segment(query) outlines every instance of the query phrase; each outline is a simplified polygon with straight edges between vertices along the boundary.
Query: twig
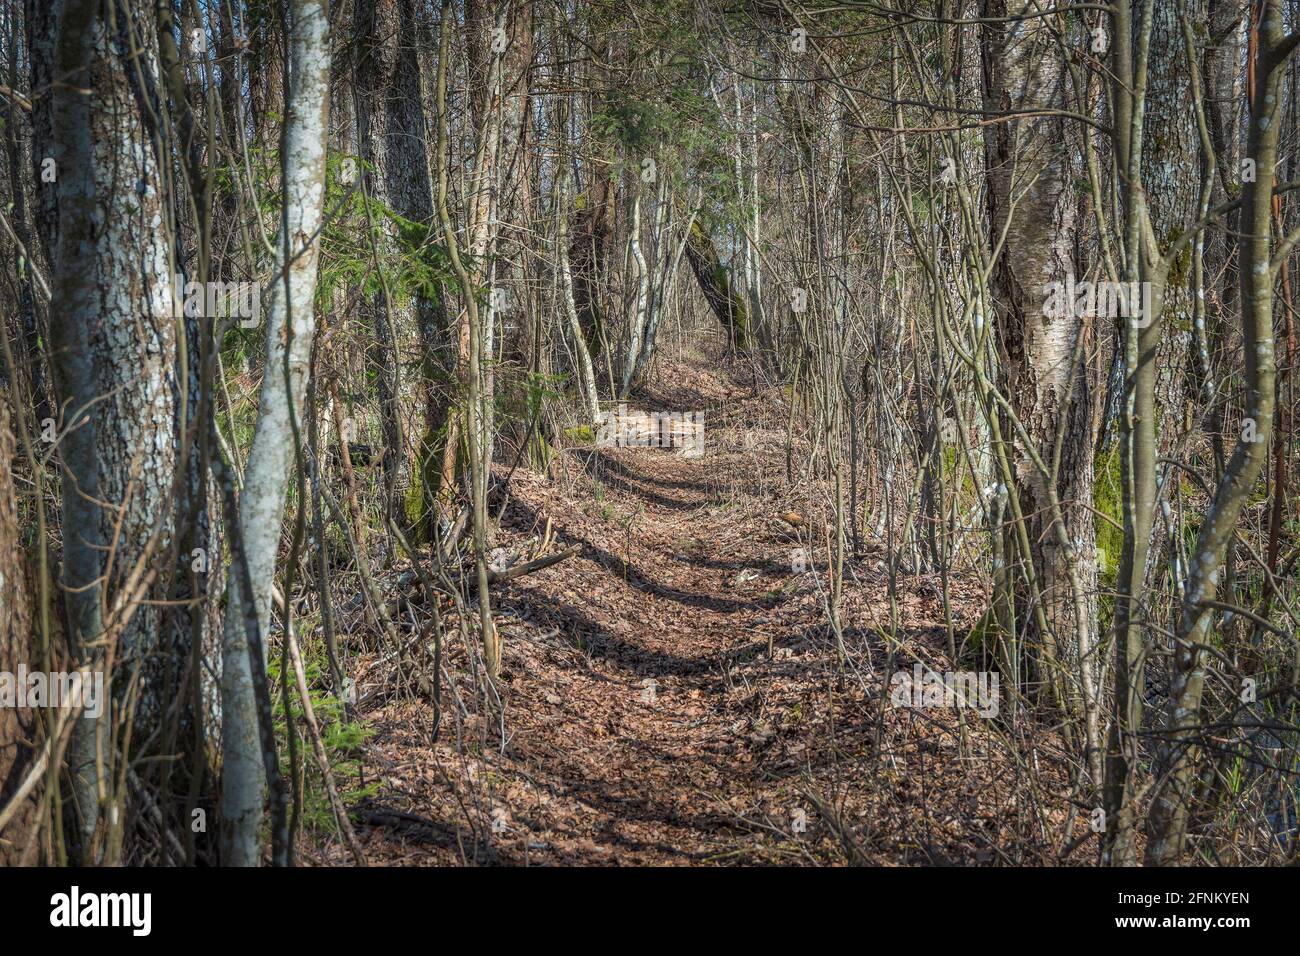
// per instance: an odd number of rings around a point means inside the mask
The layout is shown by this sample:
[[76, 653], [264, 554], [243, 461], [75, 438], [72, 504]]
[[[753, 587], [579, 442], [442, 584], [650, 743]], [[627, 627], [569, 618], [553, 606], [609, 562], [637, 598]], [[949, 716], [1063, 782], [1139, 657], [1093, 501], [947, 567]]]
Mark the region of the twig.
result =
[[569, 549], [513, 566], [502, 571], [489, 571], [488, 577], [489, 583], [502, 583], [543, 569], [558, 563], [581, 552], [581, 546], [574, 546]]

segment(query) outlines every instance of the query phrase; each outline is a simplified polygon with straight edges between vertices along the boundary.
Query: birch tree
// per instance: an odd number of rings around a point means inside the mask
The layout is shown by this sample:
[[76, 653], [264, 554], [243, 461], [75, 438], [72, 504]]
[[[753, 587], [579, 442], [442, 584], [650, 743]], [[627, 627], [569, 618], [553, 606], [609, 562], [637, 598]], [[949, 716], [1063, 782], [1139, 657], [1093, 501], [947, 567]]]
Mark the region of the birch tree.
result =
[[[63, 526], [67, 528], [62, 567], [74, 661], [101, 667], [110, 662], [140, 672], [139, 693], [131, 708], [141, 722], [141, 741], [160, 720], [173, 647], [161, 640], [161, 611], [151, 600], [166, 597], [154, 563], [171, 544], [175, 465], [176, 319], [170, 237], [157, 154], [143, 118], [142, 88], [157, 76], [156, 35], [137, 3], [121, 4], [110, 23], [101, 5], [74, 0], [42, 23], [56, 35], [33, 44], [33, 59], [49, 63], [53, 72], [74, 78], [69, 85], [55, 84], [47, 127], [39, 123], [35, 154], [45, 154], [56, 172], [54, 201], [41, 207], [44, 230], [55, 237], [51, 339], [62, 425], [60, 456], [64, 467]], [[115, 788], [114, 753], [106, 720], [83, 716], [76, 724], [70, 750], [81, 859], [87, 862], [120, 839], [121, 807]], [[99, 828], [101, 806], [112, 806], [107, 845]]]
[[314, 303], [318, 258], [318, 236], [323, 214], [329, 108], [330, 45], [328, 0], [292, 0], [289, 7], [290, 26], [289, 77], [282, 148], [283, 195], [274, 272], [265, 293], [266, 358], [253, 443], [245, 470], [238, 517], [240, 548], [228, 577], [221, 683], [223, 760], [222, 777], [223, 863], [247, 867], [258, 863], [264, 789], [268, 767], [275, 767], [274, 743], [269, 737], [264, 641], [271, 620], [271, 589], [275, 574], [288, 480], [294, 465], [315, 329]]
[[[1087, 363], [1089, 330], [1074, 302], [1052, 302], [1051, 290], [1071, 282], [1076, 272], [1075, 246], [1079, 227], [1071, 157], [1074, 153], [1068, 121], [1057, 114], [1067, 109], [1068, 74], [1053, 14], [1040, 14], [1032, 4], [1010, 0], [989, 7], [989, 16], [1008, 20], [983, 25], [988, 111], [1011, 118], [986, 130], [990, 235], [1004, 244], [992, 273], [1003, 380], [1011, 410], [1003, 419], [1002, 434], [1014, 439], [1016, 493], [1029, 528], [1034, 586], [1021, 589], [1015, 619], [1026, 644], [1035, 647], [1042, 676], [1064, 704], [1093, 706], [1077, 689], [1064, 690], [1057, 668], [1063, 662], [1089, 684], [1095, 631], [1096, 554], [1091, 507], [1093, 488], [1091, 416], [1093, 382]], [[1034, 607], [1041, 599], [1043, 615], [1037, 619]]]
[[1171, 865], [1183, 857], [1200, 736], [1200, 708], [1206, 680], [1207, 651], [1218, 614], [1215, 605], [1223, 579], [1224, 555], [1236, 530], [1238, 519], [1267, 460], [1274, 422], [1277, 375], [1273, 324], [1274, 286], [1286, 255], [1300, 243], [1300, 231], [1288, 234], [1275, 252], [1272, 235], [1273, 182], [1270, 174], [1278, 162], [1280, 80], [1300, 39], [1300, 31], [1286, 33], [1279, 0], [1266, 0], [1261, 6], [1255, 69], [1256, 80], [1245, 153], [1262, 173], [1242, 186], [1239, 254], [1246, 391], [1243, 426], [1195, 543], [1182, 591], [1184, 595], [1174, 634], [1175, 668], [1157, 768], [1159, 783], [1149, 819], [1146, 861], [1149, 865]]

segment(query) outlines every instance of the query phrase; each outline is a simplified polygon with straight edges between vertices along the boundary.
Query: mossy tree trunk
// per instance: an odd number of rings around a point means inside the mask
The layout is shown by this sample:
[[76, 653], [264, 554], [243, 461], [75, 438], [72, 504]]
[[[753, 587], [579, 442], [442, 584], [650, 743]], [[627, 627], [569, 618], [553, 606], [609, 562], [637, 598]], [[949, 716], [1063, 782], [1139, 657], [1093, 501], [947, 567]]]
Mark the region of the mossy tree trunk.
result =
[[749, 331], [748, 310], [743, 297], [733, 286], [727, 271], [721, 262], [713, 241], [697, 220], [691, 224], [688, 236], [686, 254], [704, 297], [714, 314], [728, 334], [729, 341], [739, 349], [749, 345]]

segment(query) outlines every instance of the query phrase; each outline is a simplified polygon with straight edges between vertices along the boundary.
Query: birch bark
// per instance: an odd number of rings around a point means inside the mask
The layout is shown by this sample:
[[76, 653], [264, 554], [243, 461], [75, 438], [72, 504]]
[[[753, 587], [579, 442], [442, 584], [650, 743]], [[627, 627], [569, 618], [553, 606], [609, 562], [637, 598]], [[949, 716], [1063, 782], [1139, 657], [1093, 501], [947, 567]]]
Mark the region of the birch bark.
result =
[[224, 823], [223, 864], [249, 866], [258, 864], [263, 791], [266, 779], [253, 680], [265, 680], [264, 664], [254, 673], [244, 615], [245, 604], [251, 601], [256, 610], [257, 636], [266, 635], [270, 622], [270, 593], [274, 578], [287, 486], [295, 456], [295, 425], [301, 418], [315, 327], [313, 306], [324, 195], [329, 106], [330, 45], [327, 0], [292, 0], [291, 69], [284, 134], [284, 204], [277, 244], [277, 264], [265, 298], [267, 357], [252, 448], [246, 466], [239, 513], [240, 532], [253, 593], [244, 595], [240, 575], [232, 570], [228, 578], [221, 689], [223, 756], [221, 815]]

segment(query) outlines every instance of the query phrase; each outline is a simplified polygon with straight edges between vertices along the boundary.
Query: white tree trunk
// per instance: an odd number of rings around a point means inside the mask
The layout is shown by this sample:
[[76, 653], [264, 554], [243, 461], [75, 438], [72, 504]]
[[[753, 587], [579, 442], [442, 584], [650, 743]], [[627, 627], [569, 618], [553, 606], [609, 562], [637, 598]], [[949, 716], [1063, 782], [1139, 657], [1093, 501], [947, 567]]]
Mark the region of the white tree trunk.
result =
[[639, 190], [632, 205], [629, 241], [629, 250], [637, 268], [638, 277], [637, 294], [630, 330], [630, 336], [624, 362], [620, 398], [626, 398], [631, 387], [634, 372], [637, 366], [648, 317], [649, 296], [652, 278], [640, 243], [641, 209], [641, 198]]
[[594, 427], [600, 418], [597, 386], [592, 359], [581, 325], [576, 306], [569, 252], [568, 210], [572, 203], [571, 187], [572, 174], [566, 168], [557, 191], [556, 210], [557, 223], [556, 250], [561, 302], [573, 339], [578, 362], [579, 381], [590, 423]]
[[[301, 417], [315, 326], [313, 310], [317, 268], [317, 237], [324, 201], [328, 115], [330, 58], [327, 0], [294, 0], [292, 7], [291, 74], [284, 139], [284, 212], [277, 244], [277, 266], [266, 294], [267, 354], [255, 434], [244, 477], [239, 523], [259, 632], [264, 636], [270, 622], [270, 592], [274, 577], [286, 489], [295, 455], [293, 422]], [[223, 762], [221, 815], [225, 824], [223, 864], [257, 865], [265, 777], [243, 607], [249, 596], [242, 594], [241, 573], [232, 567], [228, 582], [222, 677], [222, 716]]]

